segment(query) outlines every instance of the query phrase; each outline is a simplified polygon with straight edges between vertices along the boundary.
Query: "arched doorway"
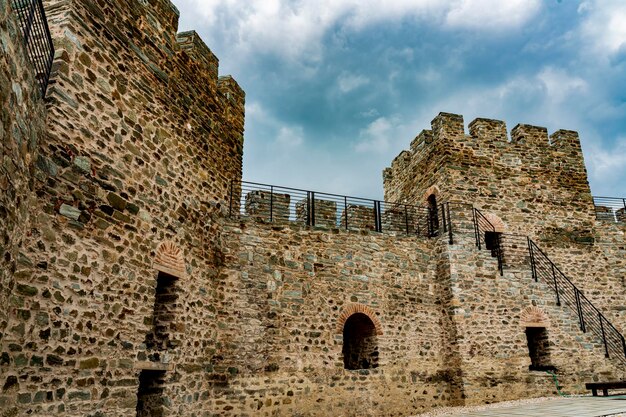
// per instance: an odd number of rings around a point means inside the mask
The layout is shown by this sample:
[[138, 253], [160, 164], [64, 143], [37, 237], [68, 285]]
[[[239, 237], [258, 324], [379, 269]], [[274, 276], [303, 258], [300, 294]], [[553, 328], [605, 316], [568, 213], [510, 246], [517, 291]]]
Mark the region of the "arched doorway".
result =
[[343, 329], [343, 350], [344, 368], [349, 370], [366, 369], [370, 369], [378, 367], [379, 352], [378, 351], [377, 330], [373, 321], [365, 313], [354, 313], [345, 322]]

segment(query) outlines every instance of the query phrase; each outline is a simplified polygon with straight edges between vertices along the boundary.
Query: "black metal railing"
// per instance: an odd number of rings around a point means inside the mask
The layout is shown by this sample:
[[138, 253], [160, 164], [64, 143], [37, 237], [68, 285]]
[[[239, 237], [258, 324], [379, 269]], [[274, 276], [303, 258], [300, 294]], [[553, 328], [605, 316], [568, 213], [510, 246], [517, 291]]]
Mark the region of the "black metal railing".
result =
[[394, 203], [377, 200], [257, 183], [232, 181], [230, 188], [229, 214], [254, 218], [268, 222], [277, 223], [291, 222], [314, 227], [339, 228], [347, 230], [369, 230], [377, 232], [390, 232], [425, 237], [433, 237], [445, 234], [452, 244], [453, 238], [449, 204], [444, 203], [438, 205], [436, 209], [400, 203]]
[[596, 219], [612, 222], [626, 222], [626, 198], [602, 197], [593, 197], [594, 206], [595, 206]]
[[606, 357], [617, 358], [626, 364], [626, 341], [624, 337], [611, 323], [571, 281], [529, 237], [528, 244], [533, 280], [537, 281], [541, 280], [550, 286], [555, 292], [557, 305], [566, 304], [577, 314], [581, 331], [586, 332], [592, 332], [602, 340]]
[[492, 223], [477, 209], [473, 208], [473, 222], [476, 245], [479, 250], [483, 248], [490, 250], [491, 255], [498, 258], [498, 266], [501, 276], [505, 268], [517, 268], [530, 266], [532, 277], [535, 281], [541, 280], [554, 290], [558, 306], [565, 304], [573, 310], [577, 316], [580, 328], [584, 332], [592, 332], [602, 341], [606, 358], [616, 358], [626, 365], [626, 341], [624, 337], [603, 314], [571, 281], [533, 240], [526, 236], [514, 234], [503, 234], [497, 233]]
[[475, 233], [476, 244], [479, 250], [483, 247], [491, 251], [493, 257], [497, 258], [498, 262], [498, 268], [502, 276], [503, 274], [503, 257], [501, 241], [502, 233], [498, 232], [495, 227], [483, 214], [480, 210], [473, 208], [474, 233]]
[[36, 79], [43, 98], [45, 96], [50, 77], [51, 70], [54, 57], [54, 48], [43, 5], [42, 0], [12, 0], [12, 8], [16, 14], [20, 26], [27, 55], [34, 69]]

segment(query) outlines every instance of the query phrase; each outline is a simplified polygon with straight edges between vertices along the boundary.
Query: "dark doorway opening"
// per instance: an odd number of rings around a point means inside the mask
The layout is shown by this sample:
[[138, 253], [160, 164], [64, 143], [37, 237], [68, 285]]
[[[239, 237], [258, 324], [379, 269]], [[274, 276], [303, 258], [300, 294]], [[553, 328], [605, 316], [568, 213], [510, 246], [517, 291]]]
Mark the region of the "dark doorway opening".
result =
[[550, 360], [548, 335], [545, 327], [528, 327], [526, 330], [526, 336], [528, 345], [529, 355], [531, 359], [531, 365], [529, 366], [529, 370], [538, 371], [556, 371], [556, 368], [552, 365]]
[[439, 235], [439, 216], [436, 195], [432, 194], [427, 198], [428, 208], [428, 224], [429, 236], [432, 237]]
[[486, 249], [491, 251], [491, 255], [494, 257], [498, 257], [498, 252], [500, 249], [501, 235], [503, 234], [499, 232], [489, 231], [485, 231], [485, 243]]
[[142, 370], [139, 377], [139, 386], [136, 413], [136, 417], [160, 417], [164, 416], [164, 408], [163, 395], [165, 379], [165, 371], [151, 370]]
[[369, 317], [362, 313], [356, 313], [349, 317], [344, 325], [343, 332], [343, 346], [344, 368], [349, 370], [366, 369], [370, 369], [378, 367], [378, 359], [379, 355], [378, 348], [375, 325]]
[[150, 350], [163, 351], [168, 349], [177, 347], [180, 342], [176, 339], [173, 334], [176, 330], [176, 324], [175, 322], [178, 296], [178, 291], [176, 287], [177, 277], [163, 272], [159, 272], [157, 278], [157, 282], [152, 322], [153, 327], [151, 332], [146, 335], [146, 347]]

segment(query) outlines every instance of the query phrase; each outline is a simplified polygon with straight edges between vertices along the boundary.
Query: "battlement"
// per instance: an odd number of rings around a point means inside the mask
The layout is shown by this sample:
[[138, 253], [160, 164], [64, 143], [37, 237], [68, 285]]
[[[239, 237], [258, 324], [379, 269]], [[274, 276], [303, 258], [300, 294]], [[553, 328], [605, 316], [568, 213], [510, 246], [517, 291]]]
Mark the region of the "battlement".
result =
[[580, 140], [577, 132], [568, 130], [559, 130], [549, 136], [547, 128], [526, 124], [517, 124], [508, 135], [505, 121], [485, 118], [477, 118], [468, 124], [469, 136], [465, 133], [463, 117], [459, 115], [441, 112], [431, 123], [431, 130], [423, 130], [411, 143], [409, 149], [401, 152], [393, 161], [390, 168], [384, 171], [386, 178], [416, 162], [423, 157], [431, 153], [435, 145], [442, 141], [447, 142], [451, 150], [458, 146], [462, 148], [468, 147], [480, 152], [481, 148], [491, 149], [496, 142], [504, 146], [509, 145], [511, 150], [525, 148], [535, 155], [543, 149], [547, 152], [558, 150], [565, 148], [570, 151], [580, 151]]
[[[454, 193], [461, 181], [466, 183], [466, 192], [481, 192], [487, 195], [498, 195], [500, 188], [511, 188], [510, 184], [503, 182], [515, 182], [514, 177], [525, 177], [516, 182], [522, 184], [545, 181], [552, 187], [565, 187], [573, 197], [586, 195], [589, 190], [579, 136], [577, 132], [559, 129], [550, 136], [546, 127], [518, 123], [508, 134], [506, 123], [500, 120], [478, 118], [469, 123], [467, 135], [462, 115], [441, 112], [431, 121], [431, 130], [423, 130], [411, 143], [409, 149], [402, 151], [384, 171], [383, 176], [386, 200], [423, 204], [423, 192], [437, 184], [438, 189]], [[460, 175], [456, 184], [448, 179], [448, 175], [453, 177]], [[479, 184], [489, 184], [488, 189], [480, 190]], [[495, 178], [502, 178], [499, 185]]]
[[178, 45], [181, 51], [183, 51], [204, 70], [211, 79], [217, 80], [218, 76], [219, 60], [208, 47], [197, 33], [196, 31], [188, 31], [184, 32], [181, 32], [176, 35]]

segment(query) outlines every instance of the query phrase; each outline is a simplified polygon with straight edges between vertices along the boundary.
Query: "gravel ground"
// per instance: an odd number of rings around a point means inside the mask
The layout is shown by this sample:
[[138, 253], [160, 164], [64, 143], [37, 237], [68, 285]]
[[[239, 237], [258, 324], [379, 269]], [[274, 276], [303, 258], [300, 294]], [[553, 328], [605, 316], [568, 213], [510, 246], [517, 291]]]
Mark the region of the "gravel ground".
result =
[[[559, 397], [542, 397], [538, 398], [535, 398], [501, 402], [493, 404], [486, 405], [459, 407], [443, 407], [421, 414], [412, 417], [451, 417], [463, 413], [474, 412], [522, 405], [527, 404], [535, 404], [554, 399]], [[621, 413], [604, 417], [626, 417], [626, 414]]]

